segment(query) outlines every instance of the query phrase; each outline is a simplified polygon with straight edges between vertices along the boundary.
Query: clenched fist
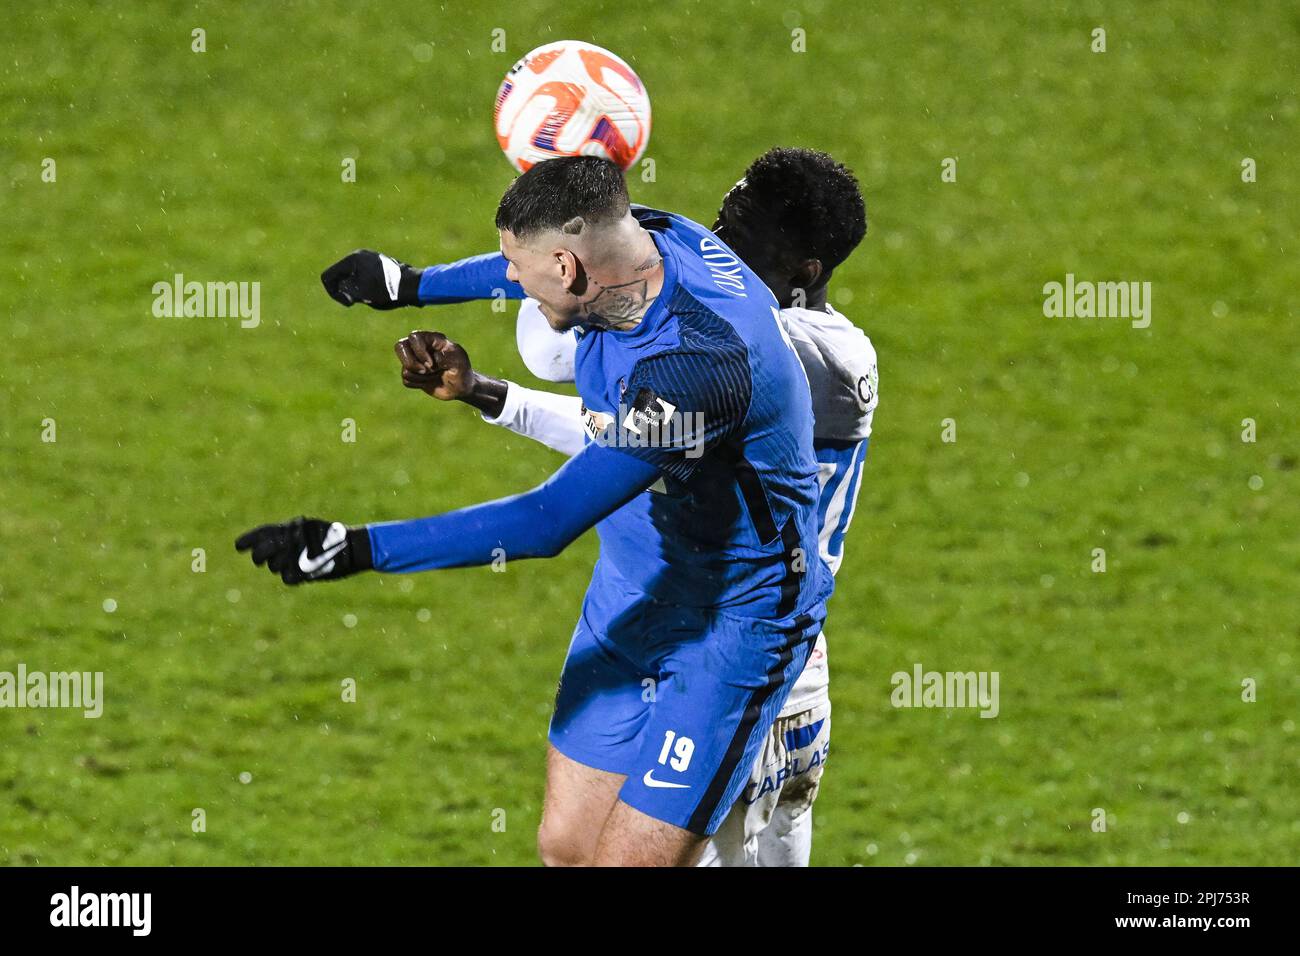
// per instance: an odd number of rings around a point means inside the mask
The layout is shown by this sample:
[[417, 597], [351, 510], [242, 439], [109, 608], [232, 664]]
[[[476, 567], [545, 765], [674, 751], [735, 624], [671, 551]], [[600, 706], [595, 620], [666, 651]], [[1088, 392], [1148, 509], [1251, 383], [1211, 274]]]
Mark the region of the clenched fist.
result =
[[362, 302], [376, 309], [387, 310], [405, 306], [418, 305], [418, 290], [422, 271], [384, 254], [370, 250], [357, 250], [327, 268], [320, 276], [328, 295], [348, 308], [356, 302]]
[[402, 367], [403, 384], [408, 388], [419, 389], [440, 400], [464, 400], [473, 390], [476, 377], [466, 350], [439, 332], [415, 330], [396, 343], [394, 349]]

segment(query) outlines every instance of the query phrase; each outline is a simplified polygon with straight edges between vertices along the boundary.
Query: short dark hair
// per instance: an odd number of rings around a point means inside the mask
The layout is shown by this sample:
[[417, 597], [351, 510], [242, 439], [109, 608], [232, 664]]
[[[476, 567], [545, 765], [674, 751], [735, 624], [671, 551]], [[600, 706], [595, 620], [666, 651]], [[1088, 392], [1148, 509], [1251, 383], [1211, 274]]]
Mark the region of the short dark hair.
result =
[[504, 194], [496, 211], [495, 224], [499, 230], [507, 230], [522, 240], [547, 230], [559, 230], [576, 216], [597, 223], [622, 218], [629, 210], [629, 196], [621, 169], [615, 163], [593, 156], [573, 156], [550, 159], [536, 164], [513, 181]]
[[751, 164], [741, 180], [724, 201], [731, 223], [742, 232], [779, 239], [780, 246], [788, 250], [792, 259], [818, 259], [827, 272], [844, 262], [865, 236], [867, 228], [865, 204], [854, 173], [825, 152], [795, 147], [777, 147], [766, 152]]

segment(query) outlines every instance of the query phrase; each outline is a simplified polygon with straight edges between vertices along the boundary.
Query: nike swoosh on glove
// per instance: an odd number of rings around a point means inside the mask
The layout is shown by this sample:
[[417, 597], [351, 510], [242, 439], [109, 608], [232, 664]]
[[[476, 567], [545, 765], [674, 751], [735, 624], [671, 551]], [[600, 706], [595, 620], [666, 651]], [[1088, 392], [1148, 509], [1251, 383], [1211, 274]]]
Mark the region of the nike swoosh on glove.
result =
[[263, 525], [244, 533], [234, 542], [238, 552], [250, 551], [254, 565], [265, 566], [274, 574], [278, 574], [286, 585], [296, 585], [307, 581], [334, 580], [373, 568], [369, 531], [364, 527], [350, 528], [340, 522], [331, 522], [301, 516], [284, 523]]

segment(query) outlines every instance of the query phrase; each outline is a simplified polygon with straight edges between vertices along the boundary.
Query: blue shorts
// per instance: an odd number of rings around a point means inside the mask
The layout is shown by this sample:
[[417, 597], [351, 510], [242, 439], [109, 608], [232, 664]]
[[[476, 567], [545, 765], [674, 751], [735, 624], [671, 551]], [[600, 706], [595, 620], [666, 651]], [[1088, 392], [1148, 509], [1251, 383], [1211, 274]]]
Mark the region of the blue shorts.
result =
[[566, 757], [596, 769], [627, 775], [619, 799], [650, 816], [701, 835], [713, 834], [749, 780], [754, 761], [813, 647], [821, 622], [806, 616], [784, 630], [766, 622], [732, 617], [717, 611], [664, 605], [638, 592], [605, 587], [588, 593], [566, 658], [548, 740]]

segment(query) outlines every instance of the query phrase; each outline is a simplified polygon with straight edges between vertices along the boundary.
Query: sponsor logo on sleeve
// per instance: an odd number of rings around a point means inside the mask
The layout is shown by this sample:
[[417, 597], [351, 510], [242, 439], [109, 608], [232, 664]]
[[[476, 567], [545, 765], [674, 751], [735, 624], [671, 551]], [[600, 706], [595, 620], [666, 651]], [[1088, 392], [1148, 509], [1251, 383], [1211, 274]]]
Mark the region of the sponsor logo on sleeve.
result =
[[657, 396], [650, 388], [642, 387], [637, 393], [623, 421], [623, 427], [640, 437], [646, 429], [660, 430], [676, 411], [676, 406]]

